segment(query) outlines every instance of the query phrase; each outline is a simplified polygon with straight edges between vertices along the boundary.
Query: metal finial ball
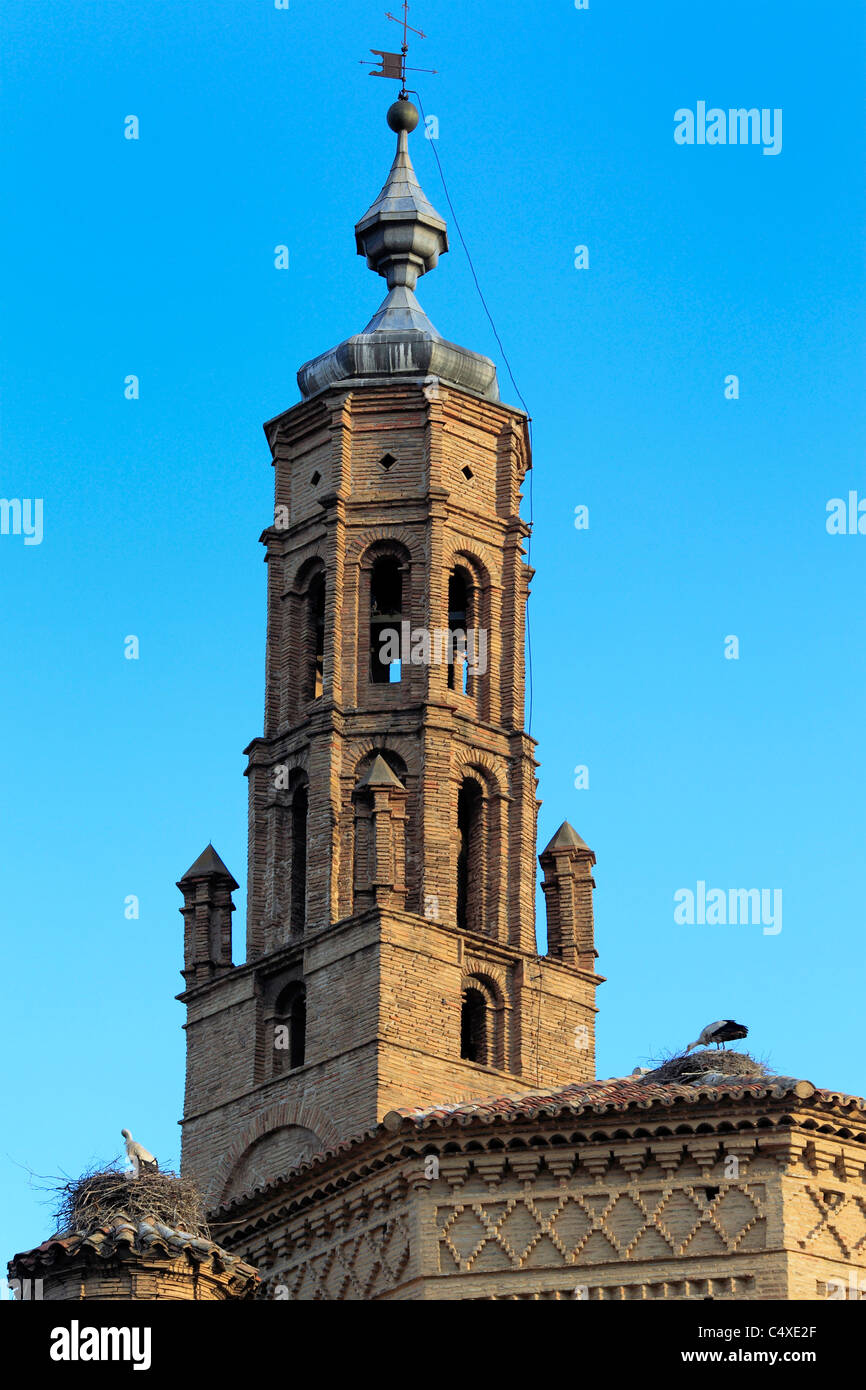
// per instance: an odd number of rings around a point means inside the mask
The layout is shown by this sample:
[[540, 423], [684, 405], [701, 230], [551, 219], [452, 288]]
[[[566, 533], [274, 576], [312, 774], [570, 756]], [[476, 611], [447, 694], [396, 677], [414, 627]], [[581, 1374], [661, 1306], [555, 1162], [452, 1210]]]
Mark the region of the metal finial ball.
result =
[[420, 118], [418, 110], [412, 102], [406, 99], [400, 99], [391, 106], [387, 113], [387, 122], [391, 129], [398, 133], [404, 131], [411, 133], [417, 127]]

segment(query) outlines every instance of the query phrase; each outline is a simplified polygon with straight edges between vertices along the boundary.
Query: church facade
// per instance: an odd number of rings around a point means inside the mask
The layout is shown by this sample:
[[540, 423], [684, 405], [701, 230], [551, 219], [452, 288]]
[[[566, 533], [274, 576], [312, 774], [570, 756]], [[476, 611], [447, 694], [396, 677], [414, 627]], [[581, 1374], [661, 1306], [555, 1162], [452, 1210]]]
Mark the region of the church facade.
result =
[[245, 962], [232, 964], [233, 876], [210, 846], [182, 878], [187, 1059], [182, 1164], [206, 1197], [216, 1240], [259, 1270], [267, 1298], [817, 1298], [866, 1262], [863, 1103], [788, 1077], [720, 1076], [706, 1066], [691, 1083], [595, 1080], [596, 957], [592, 905], [594, 854], [567, 823], [541, 854], [549, 953], [537, 954], [534, 915], [537, 811], [535, 746], [524, 727], [525, 606], [532, 572], [526, 562], [520, 490], [532, 462], [526, 414], [500, 401], [494, 363], [440, 337], [415, 298], [416, 283], [448, 249], [446, 225], [417, 184], [407, 142], [419, 115], [404, 98], [387, 113], [398, 147], [385, 187], [356, 229], [357, 250], [387, 283], [386, 299], [365, 329], [300, 369], [301, 401], [265, 425], [275, 471], [275, 521], [265, 532], [268, 609], [264, 732], [249, 745], [249, 855]]

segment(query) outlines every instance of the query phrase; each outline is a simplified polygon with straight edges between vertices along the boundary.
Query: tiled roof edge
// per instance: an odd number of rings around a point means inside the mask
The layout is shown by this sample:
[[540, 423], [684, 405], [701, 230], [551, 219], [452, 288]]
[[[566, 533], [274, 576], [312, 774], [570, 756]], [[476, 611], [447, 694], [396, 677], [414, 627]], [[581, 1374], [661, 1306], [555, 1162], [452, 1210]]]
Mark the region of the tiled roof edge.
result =
[[[721, 1084], [642, 1083], [631, 1077], [575, 1085], [558, 1092], [537, 1092], [521, 1095], [482, 1097], [473, 1102], [460, 1102], [423, 1109], [409, 1108], [394, 1110], [380, 1124], [304, 1160], [280, 1176], [215, 1208], [210, 1217], [214, 1224], [272, 1194], [276, 1196], [289, 1183], [362, 1146], [384, 1132], [398, 1133], [408, 1120], [418, 1132], [458, 1125], [462, 1127], [501, 1122], [529, 1121], [547, 1116], [554, 1119], [566, 1114], [577, 1117], [588, 1114], [621, 1113], [632, 1108], [647, 1110], [684, 1101], [695, 1106], [705, 1100], [780, 1098], [792, 1094], [797, 1100], [852, 1105], [866, 1112], [866, 1099], [820, 1088], [802, 1078], [769, 1076], [734, 1078]], [[636, 1093], [619, 1098], [610, 1091], [628, 1086]], [[575, 1105], [569, 1096], [577, 1091], [587, 1095], [583, 1102]], [[590, 1095], [593, 1090], [601, 1093], [595, 1101]]]

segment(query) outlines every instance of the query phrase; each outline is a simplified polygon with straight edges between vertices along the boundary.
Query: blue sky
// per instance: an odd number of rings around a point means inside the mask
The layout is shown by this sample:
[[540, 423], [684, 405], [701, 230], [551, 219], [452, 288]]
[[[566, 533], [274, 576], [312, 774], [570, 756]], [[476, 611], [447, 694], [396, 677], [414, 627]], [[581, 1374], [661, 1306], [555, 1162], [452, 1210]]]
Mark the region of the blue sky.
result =
[[[425, 108], [440, 119], [439, 155], [486, 294], [534, 422], [533, 734], [540, 742], [541, 847], [567, 817], [596, 851], [600, 1075], [620, 1074], [692, 1039], [705, 1022], [728, 1015], [749, 1023], [752, 1048], [781, 1071], [862, 1094], [864, 739], [864, 536], [828, 536], [826, 502], [866, 488], [864, 461], [864, 8], [855, 0], [817, 9], [803, 0], [731, 0], [725, 7], [559, 0], [418, 0], [411, 17], [431, 36], [415, 48]], [[27, 1174], [72, 1173], [119, 1152], [125, 1124], [167, 1163], [177, 1162], [184, 1067], [177, 879], [211, 838], [239, 881], [246, 871], [245, 744], [262, 729], [265, 572], [258, 537], [272, 510], [272, 472], [261, 423], [297, 401], [296, 367], [365, 325], [384, 293], [354, 252], [353, 225], [382, 187], [394, 145], [383, 118], [393, 87], [369, 79], [357, 60], [400, 37], [378, 4], [212, 0], [206, 5], [52, 0], [7, 6], [2, 17], [0, 494], [45, 500], [42, 545], [0, 535], [3, 760], [0, 859], [5, 967], [0, 1226], [7, 1255], [46, 1236], [51, 1217]], [[422, 304], [445, 337], [498, 356], [454, 229], [451, 252], [418, 289]], [[675, 924], [673, 894], [697, 885], [783, 890], [783, 930]], [[782, 109], [784, 148], [676, 145], [673, 113], [697, 105]], [[430, 145], [419, 132], [411, 145], [429, 199], [447, 211]], [[290, 246], [290, 270], [274, 270], [273, 247]], [[125, 635], [140, 637], [140, 661], [123, 659]], [[141, 140], [122, 138], [127, 114], [139, 115]], [[124, 377], [140, 376], [140, 400], [124, 400]], [[590, 529], [575, 531], [575, 506], [589, 506]], [[589, 246], [589, 269], [574, 269], [574, 246]], [[140, 920], [123, 917], [128, 894], [140, 897]], [[740, 660], [724, 659], [726, 636], [740, 638]], [[740, 377], [740, 399], [724, 399], [727, 375]], [[576, 765], [589, 767], [589, 790], [574, 789]]]

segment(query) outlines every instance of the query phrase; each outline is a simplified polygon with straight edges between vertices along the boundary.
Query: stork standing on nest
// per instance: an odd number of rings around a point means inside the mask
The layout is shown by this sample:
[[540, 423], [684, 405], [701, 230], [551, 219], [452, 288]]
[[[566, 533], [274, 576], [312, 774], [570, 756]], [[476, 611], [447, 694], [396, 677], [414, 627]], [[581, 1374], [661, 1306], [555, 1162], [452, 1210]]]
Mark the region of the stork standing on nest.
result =
[[142, 1172], [158, 1172], [158, 1163], [155, 1157], [142, 1145], [133, 1139], [129, 1130], [124, 1128], [120, 1131], [125, 1140], [126, 1153], [132, 1165], [133, 1171], [132, 1176], [136, 1178], [141, 1176]]
[[748, 1034], [748, 1027], [739, 1024], [733, 1020], [728, 1019], [717, 1021], [706, 1026], [701, 1032], [698, 1039], [687, 1046], [686, 1053], [701, 1046], [709, 1046], [714, 1042], [717, 1047], [722, 1046], [727, 1042], [745, 1038]]

